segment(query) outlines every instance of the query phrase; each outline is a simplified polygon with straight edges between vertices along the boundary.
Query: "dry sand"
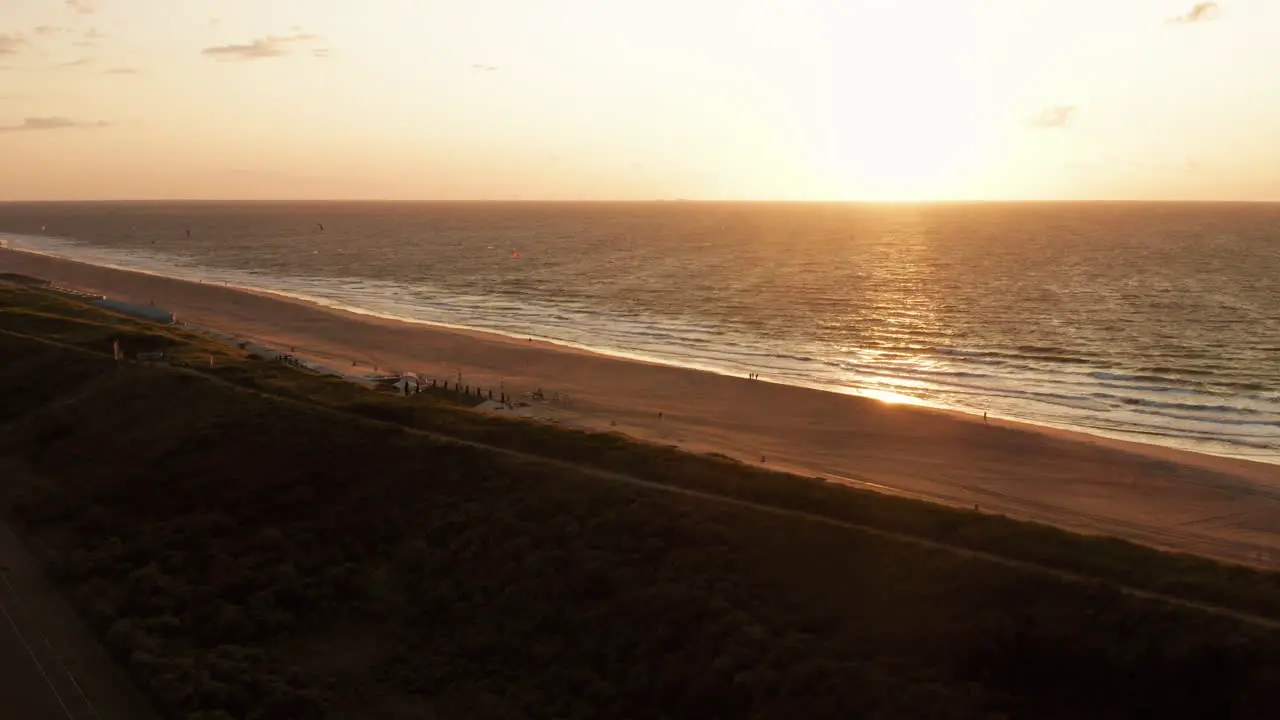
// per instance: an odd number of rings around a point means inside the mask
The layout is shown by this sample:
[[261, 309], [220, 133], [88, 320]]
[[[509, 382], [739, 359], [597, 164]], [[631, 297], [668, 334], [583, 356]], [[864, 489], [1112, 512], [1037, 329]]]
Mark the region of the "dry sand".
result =
[[282, 297], [105, 268], [0, 249], [0, 272], [25, 273], [125, 300], [156, 305], [176, 313], [181, 320], [281, 347], [292, 347], [339, 370], [351, 371], [351, 361], [451, 380], [461, 371], [464, 383], [518, 393], [535, 389], [569, 396], [570, 403], [549, 403], [536, 413], [570, 424], [616, 430], [641, 438], [876, 489], [1040, 521], [1080, 531], [1115, 535], [1152, 545], [1280, 569], [1280, 466], [1224, 458], [996, 420], [989, 424], [967, 415], [609, 357], [545, 343], [395, 321], [335, 310]]

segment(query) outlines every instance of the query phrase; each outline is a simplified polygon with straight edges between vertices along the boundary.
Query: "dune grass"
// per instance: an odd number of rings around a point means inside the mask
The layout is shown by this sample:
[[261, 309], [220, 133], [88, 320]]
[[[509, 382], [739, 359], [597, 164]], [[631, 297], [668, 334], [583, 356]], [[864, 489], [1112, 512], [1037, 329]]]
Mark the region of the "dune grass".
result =
[[[1115, 582], [1280, 618], [1280, 583], [1275, 575], [994, 517], [864, 492], [596, 433], [486, 416], [434, 395], [392, 396], [248, 356], [197, 333], [138, 322], [41, 292], [0, 286], [0, 467], [6, 510], [110, 649], [166, 716], [218, 718], [425, 717], [685, 718], [1274, 717], [1280, 709], [1280, 634], [1260, 625], [1120, 593]], [[834, 518], [1088, 575], [1087, 583], [814, 521], [606, 479], [566, 463], [621, 473], [664, 485]], [[168, 363], [114, 363], [109, 354], [117, 338], [126, 351], [164, 349]], [[493, 452], [458, 440], [515, 450], [530, 456]]]

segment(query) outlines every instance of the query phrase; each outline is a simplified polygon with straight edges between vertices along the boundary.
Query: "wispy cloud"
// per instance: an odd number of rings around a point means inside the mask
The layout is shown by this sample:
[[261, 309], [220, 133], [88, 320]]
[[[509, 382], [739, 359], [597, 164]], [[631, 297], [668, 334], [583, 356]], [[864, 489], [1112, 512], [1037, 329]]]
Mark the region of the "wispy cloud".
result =
[[63, 117], [27, 117], [21, 123], [14, 125], [0, 126], [0, 132], [46, 131], [50, 130], [106, 128], [111, 124], [104, 121], [90, 122], [78, 121]]
[[61, 26], [41, 25], [34, 28], [33, 31], [37, 36], [49, 36], [69, 32], [68, 28]]
[[90, 28], [82, 33], [82, 39], [73, 44], [77, 47], [93, 48], [98, 46], [100, 40], [107, 37], [95, 28]]
[[1219, 3], [1215, 2], [1196, 2], [1188, 11], [1182, 15], [1169, 19], [1168, 22], [1172, 24], [1188, 24], [1209, 21], [1215, 19], [1219, 16], [1221, 9]]
[[1058, 105], [1045, 107], [1038, 113], [1027, 120], [1028, 125], [1035, 128], [1048, 129], [1066, 127], [1072, 120], [1076, 111], [1076, 106]]
[[90, 57], [82, 57], [78, 59], [58, 64], [57, 68], [68, 69], [87, 66], [93, 63], [94, 59]]
[[27, 39], [21, 34], [0, 34], [0, 56], [16, 54], [26, 47], [28, 43]]
[[65, 5], [68, 10], [81, 14], [93, 14], [97, 9], [97, 0], [66, 0]]
[[269, 36], [256, 39], [246, 44], [233, 44], [206, 48], [201, 51], [202, 54], [219, 60], [236, 61], [255, 60], [282, 56], [288, 54], [291, 46], [311, 41], [320, 40], [319, 36], [301, 33], [287, 36]]
[[327, 58], [331, 56], [331, 48], [315, 48], [311, 50], [312, 57], [323, 58]]
[[141, 74], [141, 70], [136, 68], [122, 67], [115, 68], [111, 68], [104, 71], [103, 74], [108, 75], [136, 75]]
[[471, 69], [476, 71], [483, 72], [493, 72], [499, 70], [496, 66], [484, 64], [477, 64], [471, 64]]

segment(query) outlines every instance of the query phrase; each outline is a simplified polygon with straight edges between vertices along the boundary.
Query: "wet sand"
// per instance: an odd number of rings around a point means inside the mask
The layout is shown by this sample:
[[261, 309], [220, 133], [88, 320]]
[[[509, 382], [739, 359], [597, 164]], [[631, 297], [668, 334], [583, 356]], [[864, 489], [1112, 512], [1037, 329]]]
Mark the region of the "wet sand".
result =
[[0, 272], [24, 273], [136, 303], [153, 302], [186, 322], [288, 349], [343, 371], [406, 370], [453, 382], [461, 371], [463, 383], [517, 394], [536, 389], [570, 399], [538, 407], [536, 414], [569, 424], [612, 430], [698, 452], [718, 452], [740, 460], [862, 486], [1044, 522], [1079, 531], [1120, 536], [1151, 545], [1280, 569], [1280, 466], [1224, 458], [1005, 421], [876, 400], [610, 357], [547, 343], [397, 321], [335, 310], [289, 298], [100, 267], [13, 251], [0, 251]]

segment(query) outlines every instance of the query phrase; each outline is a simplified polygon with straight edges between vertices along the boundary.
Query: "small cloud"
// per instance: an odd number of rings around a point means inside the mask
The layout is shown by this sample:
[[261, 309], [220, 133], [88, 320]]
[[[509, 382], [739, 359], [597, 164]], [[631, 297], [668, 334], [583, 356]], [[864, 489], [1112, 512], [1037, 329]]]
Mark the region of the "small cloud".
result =
[[66, 9], [79, 14], [93, 14], [97, 9], [97, 4], [96, 0], [65, 0]]
[[1199, 174], [1204, 168], [1203, 164], [1199, 161], [1194, 159], [1187, 159], [1184, 164], [1184, 171], [1190, 174]]
[[0, 56], [16, 54], [27, 46], [28, 42], [26, 38], [20, 34], [0, 34]]
[[89, 57], [83, 57], [76, 60], [63, 63], [57, 65], [58, 68], [67, 69], [86, 66], [94, 62], [93, 58]]
[[95, 28], [90, 28], [82, 33], [82, 39], [73, 44], [77, 47], [88, 48], [93, 48], [98, 46], [98, 41], [106, 37], [105, 35], [100, 32]]
[[1219, 3], [1215, 2], [1197, 2], [1184, 14], [1170, 19], [1167, 22], [1171, 24], [1187, 24], [1210, 21], [1217, 18], [1220, 14], [1221, 9]]
[[202, 50], [201, 54], [221, 60], [236, 61], [254, 60], [282, 56], [288, 53], [289, 46], [298, 43], [320, 40], [319, 36], [308, 34], [297, 34], [288, 36], [269, 36], [256, 39], [246, 44], [235, 44], [211, 47]]
[[1075, 106], [1056, 105], [1046, 107], [1033, 117], [1029, 118], [1027, 122], [1031, 127], [1043, 129], [1060, 128], [1069, 124], [1073, 118], [1076, 110]]
[[0, 126], [0, 132], [44, 131], [49, 130], [106, 128], [111, 124], [105, 121], [91, 122], [76, 121], [65, 117], [26, 117], [22, 123], [16, 125]]
[[33, 31], [37, 36], [49, 36], [69, 32], [68, 28], [60, 26], [41, 25], [34, 28]]
[[331, 48], [316, 48], [312, 49], [311, 53], [313, 57], [322, 58], [327, 58], [331, 56]]
[[483, 72], [493, 72], [499, 70], [496, 66], [484, 64], [472, 64], [471, 67], [472, 70]]
[[103, 74], [108, 75], [136, 75], [141, 74], [141, 70], [135, 68], [123, 67], [119, 67], [113, 68], [104, 71]]

